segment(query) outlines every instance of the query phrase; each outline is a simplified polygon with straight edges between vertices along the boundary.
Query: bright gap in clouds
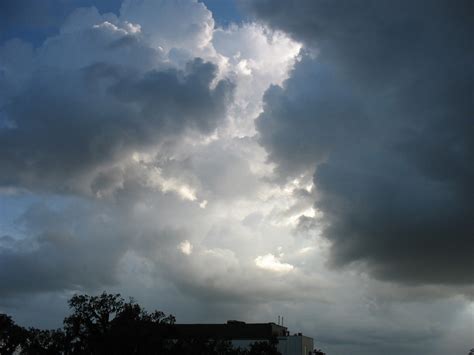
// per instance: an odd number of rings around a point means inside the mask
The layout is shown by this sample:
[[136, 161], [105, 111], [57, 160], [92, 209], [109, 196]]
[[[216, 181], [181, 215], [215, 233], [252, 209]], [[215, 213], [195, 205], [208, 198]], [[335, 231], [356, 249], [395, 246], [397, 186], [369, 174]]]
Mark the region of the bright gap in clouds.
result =
[[294, 269], [293, 265], [287, 263], [283, 263], [279, 260], [272, 254], [267, 254], [262, 256], [258, 256], [255, 260], [255, 264], [260, 268], [271, 271], [278, 272], [288, 272]]
[[184, 240], [186, 241], [181, 242], [178, 247], [181, 252], [186, 255], [190, 255], [192, 252], [192, 245], [188, 240]]

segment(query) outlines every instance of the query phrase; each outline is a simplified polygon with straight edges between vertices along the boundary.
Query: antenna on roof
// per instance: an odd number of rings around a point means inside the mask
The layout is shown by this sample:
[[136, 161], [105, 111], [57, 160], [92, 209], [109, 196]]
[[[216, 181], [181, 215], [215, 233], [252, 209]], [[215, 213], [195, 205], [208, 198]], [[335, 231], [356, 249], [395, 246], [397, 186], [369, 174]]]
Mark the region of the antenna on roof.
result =
[[280, 325], [280, 315], [278, 315], [278, 325]]
[[284, 326], [284, 319], [282, 315], [281, 320], [281, 326]]

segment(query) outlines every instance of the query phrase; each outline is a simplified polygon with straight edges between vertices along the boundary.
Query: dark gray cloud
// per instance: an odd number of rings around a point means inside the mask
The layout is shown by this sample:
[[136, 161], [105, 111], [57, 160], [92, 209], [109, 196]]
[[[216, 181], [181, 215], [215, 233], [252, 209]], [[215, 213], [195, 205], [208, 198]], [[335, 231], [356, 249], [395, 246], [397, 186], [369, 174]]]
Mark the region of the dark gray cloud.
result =
[[40, 292], [53, 291], [97, 289], [117, 282], [117, 263], [123, 255], [127, 246], [125, 242], [128, 235], [126, 226], [118, 224], [106, 217], [111, 211], [78, 199], [59, 208], [46, 205], [42, 203], [34, 204], [23, 214], [18, 222], [27, 238], [14, 238], [4, 237], [0, 239], [0, 276], [2, 280], [0, 288], [0, 294], [5, 300], [12, 296], [24, 294], [34, 294]]
[[[139, 259], [139, 265], [146, 265], [148, 260], [158, 263], [161, 259], [170, 261], [159, 263], [162, 268], [169, 270], [175, 267], [178, 242], [190, 237], [189, 231], [175, 227], [181, 217], [176, 214], [180, 200], [172, 195], [165, 195], [145, 189], [134, 176], [124, 184], [123, 188], [117, 191], [114, 201], [80, 197], [59, 197], [55, 200], [45, 199], [31, 203], [15, 220], [15, 237], [7, 235], [0, 236], [0, 277], [3, 281], [0, 286], [0, 307], [19, 297], [46, 294], [76, 292], [94, 293], [104, 289], [119, 287], [127, 273], [131, 272], [137, 278], [145, 276], [131, 271], [136, 267], [130, 259], [130, 254]], [[152, 206], [137, 213], [137, 203]], [[183, 207], [180, 214], [189, 214], [189, 210]], [[170, 259], [167, 255], [173, 255], [175, 259]], [[150, 269], [142, 272], [149, 273]]]
[[[0, 185], [51, 189], [59, 191], [74, 190], [77, 179], [103, 166], [109, 165], [126, 154], [155, 145], [189, 130], [205, 134], [210, 133], [224, 117], [227, 104], [232, 92], [233, 85], [223, 79], [213, 88], [209, 87], [216, 76], [216, 65], [195, 58], [184, 70], [171, 69], [151, 71], [140, 74], [126, 67], [102, 62], [93, 64], [76, 71], [46, 69], [35, 74], [24, 90], [3, 107], [4, 113], [13, 124], [0, 130], [1, 162]], [[100, 177], [93, 185], [101, 184], [106, 181]]]
[[283, 87], [273, 87], [265, 94], [265, 110], [257, 121], [262, 143], [278, 166], [280, 176], [293, 176], [306, 169], [315, 169], [314, 180], [318, 194], [316, 206], [324, 212], [326, 224], [324, 234], [332, 243], [332, 264], [340, 266], [360, 261], [377, 278], [412, 283], [444, 283], [451, 284], [472, 283], [474, 279], [474, 215], [471, 200], [474, 195], [474, 126], [471, 118], [474, 80], [472, 39], [473, 25], [468, 14], [472, 13], [472, 2], [426, 1], [409, 2], [371, 1], [367, 2], [347, 1], [308, 1], [294, 2], [261, 0], [245, 4], [258, 18], [306, 43], [309, 53], [305, 55]]

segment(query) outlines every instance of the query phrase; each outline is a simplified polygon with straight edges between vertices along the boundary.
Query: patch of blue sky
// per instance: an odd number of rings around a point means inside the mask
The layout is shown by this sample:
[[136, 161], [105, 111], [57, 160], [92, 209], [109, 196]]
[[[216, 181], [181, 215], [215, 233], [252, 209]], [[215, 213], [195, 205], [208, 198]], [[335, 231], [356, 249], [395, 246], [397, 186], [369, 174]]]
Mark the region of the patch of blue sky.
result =
[[41, 2], [37, 0], [19, 0], [14, 2], [12, 1], [5, 4], [0, 3], [0, 45], [5, 42], [14, 38], [18, 38], [30, 43], [36, 47], [40, 46], [46, 38], [53, 36], [59, 32], [59, 28], [67, 17], [77, 8], [95, 6], [101, 14], [111, 12], [119, 15], [120, 6], [123, 0], [72, 0], [68, 1], [60, 0], [49, 0]]
[[231, 23], [239, 24], [246, 21], [246, 17], [241, 10], [237, 1], [235, 0], [200, 0], [200, 2], [204, 3], [207, 8], [212, 12], [217, 27], [228, 27]]

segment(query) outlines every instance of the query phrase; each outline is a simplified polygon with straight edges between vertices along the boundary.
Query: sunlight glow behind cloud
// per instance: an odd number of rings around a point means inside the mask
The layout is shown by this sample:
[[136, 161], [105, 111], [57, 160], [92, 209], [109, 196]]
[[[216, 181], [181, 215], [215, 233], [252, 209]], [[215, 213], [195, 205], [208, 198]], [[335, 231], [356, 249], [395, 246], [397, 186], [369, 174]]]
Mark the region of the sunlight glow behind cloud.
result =
[[283, 263], [271, 253], [262, 256], [258, 256], [255, 260], [255, 263], [258, 267], [269, 271], [286, 273], [291, 271], [295, 268], [294, 267], [293, 265], [287, 263]]
[[186, 255], [190, 255], [192, 253], [193, 247], [191, 243], [187, 240], [181, 242], [178, 247], [181, 252]]

